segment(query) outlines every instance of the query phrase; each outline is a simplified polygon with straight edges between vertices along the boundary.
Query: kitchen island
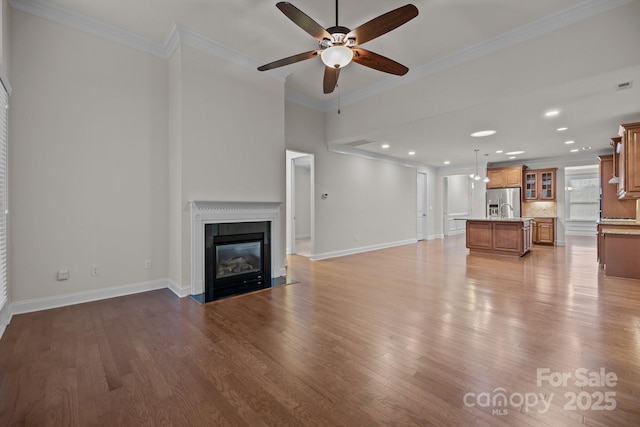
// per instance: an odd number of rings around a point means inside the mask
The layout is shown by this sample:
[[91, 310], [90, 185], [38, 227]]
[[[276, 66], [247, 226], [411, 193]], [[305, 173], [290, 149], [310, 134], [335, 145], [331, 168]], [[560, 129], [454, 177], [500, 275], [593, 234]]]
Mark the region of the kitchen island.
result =
[[468, 219], [466, 223], [466, 246], [471, 252], [486, 253], [515, 256], [522, 256], [529, 252], [532, 246], [532, 219], [528, 218], [489, 218], [485, 219]]
[[604, 268], [606, 276], [612, 276], [636, 279], [640, 279], [640, 264], [636, 261], [640, 252], [640, 219], [602, 219], [598, 221], [598, 258], [601, 268]]

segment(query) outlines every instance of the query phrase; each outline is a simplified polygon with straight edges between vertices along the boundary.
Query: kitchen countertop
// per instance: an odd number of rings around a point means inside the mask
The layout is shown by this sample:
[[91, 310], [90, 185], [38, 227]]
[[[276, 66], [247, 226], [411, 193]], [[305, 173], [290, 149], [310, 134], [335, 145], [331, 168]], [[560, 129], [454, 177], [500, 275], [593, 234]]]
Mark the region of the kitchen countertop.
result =
[[635, 229], [630, 229], [626, 230], [622, 229], [612, 229], [610, 230], [604, 230], [603, 229], [602, 234], [606, 234], [625, 235], [631, 235], [640, 236], [640, 230]]
[[524, 217], [517, 217], [515, 218], [469, 218], [466, 220], [473, 221], [478, 221], [499, 222], [515, 222], [532, 221], [533, 219], [534, 218]]
[[597, 221], [598, 224], [607, 225], [623, 225], [640, 226], [640, 221], [633, 219], [601, 219]]

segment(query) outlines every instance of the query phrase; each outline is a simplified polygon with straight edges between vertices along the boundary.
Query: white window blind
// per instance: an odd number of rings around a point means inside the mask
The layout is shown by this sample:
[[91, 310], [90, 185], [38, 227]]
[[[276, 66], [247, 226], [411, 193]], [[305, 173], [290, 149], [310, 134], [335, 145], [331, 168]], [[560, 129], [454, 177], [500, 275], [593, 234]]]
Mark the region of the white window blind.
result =
[[8, 99], [8, 95], [3, 85], [0, 84], [0, 311], [7, 303], [8, 299], [7, 286], [8, 288], [7, 273], [7, 237], [8, 191]]

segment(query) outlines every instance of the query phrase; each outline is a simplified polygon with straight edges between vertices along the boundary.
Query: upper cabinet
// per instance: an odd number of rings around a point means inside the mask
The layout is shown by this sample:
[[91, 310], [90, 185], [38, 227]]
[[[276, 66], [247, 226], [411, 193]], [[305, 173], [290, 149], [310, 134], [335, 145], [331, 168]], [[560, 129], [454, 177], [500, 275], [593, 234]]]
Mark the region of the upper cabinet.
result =
[[526, 201], [552, 201], [556, 200], [556, 168], [549, 168], [551, 169], [527, 170], [524, 174], [524, 195], [523, 199]]
[[[600, 180], [601, 208], [600, 219], [611, 218], [636, 218], [636, 204], [634, 200], [620, 200], [617, 196], [617, 189], [616, 184], [619, 180], [616, 162], [618, 156], [610, 155], [599, 155], [600, 163]], [[613, 138], [614, 148], [619, 139], [620, 138]]]
[[614, 149], [618, 156], [617, 170], [619, 181], [617, 194], [620, 199], [636, 199], [640, 198], [640, 122], [620, 125], [619, 131], [620, 141], [615, 143]]
[[490, 189], [493, 188], [501, 188], [522, 187], [522, 179], [524, 167], [522, 164], [517, 166], [489, 168], [487, 170], [487, 176], [490, 181], [486, 184], [486, 188]]

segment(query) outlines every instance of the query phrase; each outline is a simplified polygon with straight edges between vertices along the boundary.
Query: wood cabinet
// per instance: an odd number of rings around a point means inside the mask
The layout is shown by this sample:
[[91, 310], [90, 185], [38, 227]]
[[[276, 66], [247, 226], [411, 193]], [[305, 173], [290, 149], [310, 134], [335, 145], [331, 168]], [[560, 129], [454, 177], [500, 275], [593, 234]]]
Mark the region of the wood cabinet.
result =
[[[640, 221], [634, 220], [601, 220], [597, 226], [597, 257], [601, 268], [605, 268], [607, 263], [607, 255], [605, 245], [605, 236], [608, 234], [615, 234], [636, 233], [640, 234]], [[637, 257], [637, 253], [632, 254]]]
[[618, 189], [618, 197], [621, 199], [635, 199], [640, 198], [640, 122], [620, 125], [619, 134], [621, 141], [616, 146], [616, 151], [619, 156], [618, 161], [618, 174], [619, 178]]
[[487, 169], [487, 176], [489, 180], [485, 187], [489, 189], [494, 188], [503, 188], [522, 187], [522, 176], [524, 168], [524, 165], [517, 165], [519, 166], [514, 166], [490, 168]]
[[532, 237], [531, 220], [467, 220], [466, 225], [466, 247], [470, 249], [470, 252], [482, 252], [505, 255], [521, 256], [530, 251], [532, 244]]
[[535, 218], [533, 222], [533, 243], [540, 244], [555, 244], [555, 218]]
[[605, 231], [602, 237], [607, 255], [607, 261], [605, 267], [605, 275], [610, 276], [621, 277], [633, 279], [640, 279], [640, 264], [637, 257], [640, 252], [640, 231], [635, 232]]
[[[611, 155], [603, 155], [599, 156], [600, 188], [601, 203], [600, 218], [636, 218], [636, 204], [635, 200], [619, 200], [617, 193], [617, 182], [612, 183], [608, 182], [614, 177], [619, 177], [616, 164], [617, 156], [613, 154]], [[615, 150], [620, 138], [614, 138], [613, 143]]]
[[554, 201], [556, 198], [556, 168], [549, 168], [551, 169], [527, 170], [524, 174], [524, 194], [523, 199], [526, 201]]

